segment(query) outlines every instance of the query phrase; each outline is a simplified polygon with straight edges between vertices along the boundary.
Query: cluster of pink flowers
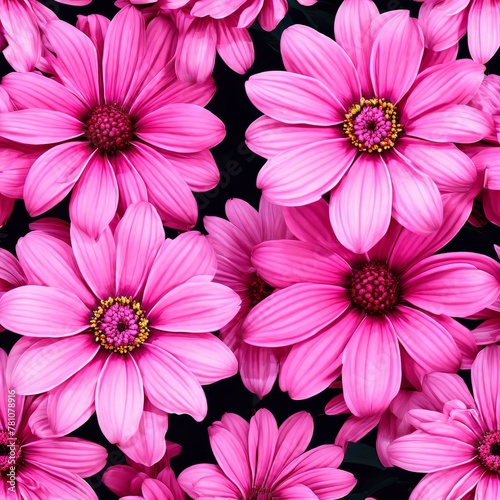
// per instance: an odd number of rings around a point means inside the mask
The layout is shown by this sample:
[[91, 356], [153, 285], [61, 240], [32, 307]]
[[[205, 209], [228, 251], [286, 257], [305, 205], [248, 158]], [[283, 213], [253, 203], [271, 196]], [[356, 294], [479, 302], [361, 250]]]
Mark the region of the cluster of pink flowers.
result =
[[[0, 247], [0, 328], [18, 335], [12, 348], [0, 351], [0, 498], [10, 500], [90, 500], [98, 497], [85, 478], [101, 472], [103, 484], [122, 499], [328, 500], [343, 498], [357, 486], [355, 475], [340, 468], [349, 446], [377, 428], [377, 453], [382, 465], [427, 474], [410, 493], [410, 500], [496, 500], [500, 491], [500, 260], [480, 253], [442, 250], [466, 225], [500, 224], [500, 78], [485, 68], [500, 46], [500, 0], [423, 0], [417, 19], [401, 8], [381, 14], [372, 0], [343, 0], [336, 13], [333, 34], [295, 23], [281, 32], [280, 49], [284, 68], [250, 75], [245, 84], [247, 98], [263, 115], [247, 125], [246, 146], [266, 160], [254, 177], [262, 194], [258, 208], [239, 198], [227, 199], [225, 217], [207, 215], [196, 232], [199, 214], [195, 193], [210, 191], [220, 183], [220, 172], [212, 149], [225, 139], [226, 125], [207, 106], [217, 91], [213, 75], [217, 54], [235, 73], [246, 74], [256, 56], [249, 29], [273, 31], [288, 14], [287, 0], [117, 0], [114, 18], [92, 13], [70, 25], [37, 0], [0, 0], [0, 49], [12, 69], [0, 82], [0, 226], [12, 224], [15, 201], [20, 199], [30, 217], [41, 216], [68, 199], [69, 221], [47, 216], [32, 222], [29, 232], [17, 240], [14, 254]], [[210, 402], [203, 387], [236, 375], [264, 406], [274, 385], [293, 400], [307, 400], [332, 388], [342, 390], [326, 404], [325, 415], [348, 415], [338, 434], [309, 449], [315, 427], [312, 415], [302, 410], [280, 421], [265, 406], [252, 415], [218, 414], [207, 433], [217, 465], [202, 462], [174, 472], [170, 461], [182, 447], [166, 440], [170, 414], [186, 414], [199, 423], [207, 417]], [[94, 416], [106, 441], [122, 451], [128, 463], [106, 467], [107, 451], [100, 445], [70, 435]], [[471, 58], [457, 58], [458, 42], [467, 33]], [[92, 0], [60, 0], [71, 6], [87, 6]], [[305, 13], [317, 0], [296, 0]]]

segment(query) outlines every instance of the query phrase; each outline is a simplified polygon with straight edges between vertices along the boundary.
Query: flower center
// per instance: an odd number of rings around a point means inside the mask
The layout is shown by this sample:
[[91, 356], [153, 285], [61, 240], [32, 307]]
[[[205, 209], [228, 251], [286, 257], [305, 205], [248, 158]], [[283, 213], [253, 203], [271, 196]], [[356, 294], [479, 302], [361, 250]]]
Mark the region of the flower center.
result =
[[368, 262], [360, 267], [353, 269], [349, 283], [351, 300], [354, 305], [362, 309], [368, 314], [382, 314], [391, 310], [397, 302], [399, 297], [399, 280], [389, 269], [387, 265], [375, 262]]
[[101, 346], [116, 353], [124, 354], [131, 351], [145, 342], [149, 335], [148, 319], [145, 316], [145, 312], [141, 310], [140, 303], [129, 297], [122, 296], [105, 300], [101, 300], [101, 305], [94, 311], [90, 324], [95, 336], [97, 342], [100, 342]]
[[22, 461], [22, 455], [21, 448], [16, 437], [11, 436], [9, 432], [5, 430], [0, 430], [0, 473], [2, 474], [7, 472], [12, 467], [16, 468]]
[[127, 147], [132, 139], [133, 133], [132, 121], [129, 115], [118, 106], [105, 104], [95, 107], [91, 112], [86, 123], [86, 130], [85, 135], [92, 145], [104, 153], [108, 153], [112, 154]]
[[490, 431], [485, 433], [478, 447], [479, 459], [483, 466], [487, 469], [500, 475], [500, 430]]
[[343, 128], [345, 134], [350, 138], [353, 145], [357, 147], [360, 151], [369, 153], [378, 152], [392, 148], [394, 145], [399, 133], [402, 132], [402, 125], [398, 123], [398, 118], [395, 106], [391, 103], [383, 99], [374, 98], [368, 99], [361, 98], [360, 103], [352, 105], [345, 117]]
[[254, 487], [251, 491], [248, 500], [273, 500], [272, 492], [270, 489], [266, 488], [258, 488]]
[[256, 274], [254, 274], [254, 278], [249, 287], [249, 294], [253, 307], [270, 295], [274, 291], [273, 287], [263, 280]]

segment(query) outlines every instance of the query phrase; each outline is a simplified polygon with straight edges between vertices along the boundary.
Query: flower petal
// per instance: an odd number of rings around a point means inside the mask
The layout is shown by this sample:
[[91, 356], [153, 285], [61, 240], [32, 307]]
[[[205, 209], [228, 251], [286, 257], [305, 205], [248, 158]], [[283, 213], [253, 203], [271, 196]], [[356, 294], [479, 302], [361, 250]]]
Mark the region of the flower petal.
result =
[[474, 0], [471, 4], [470, 10], [468, 16], [468, 26], [467, 24], [469, 50], [473, 59], [481, 63], [485, 63], [491, 59], [498, 49], [500, 45], [500, 6], [493, 0]]
[[234, 71], [240, 74], [244, 74], [253, 64], [255, 57], [255, 53], [253, 43], [248, 30], [236, 26], [232, 26], [230, 23], [222, 21], [217, 23], [217, 51], [225, 63]]

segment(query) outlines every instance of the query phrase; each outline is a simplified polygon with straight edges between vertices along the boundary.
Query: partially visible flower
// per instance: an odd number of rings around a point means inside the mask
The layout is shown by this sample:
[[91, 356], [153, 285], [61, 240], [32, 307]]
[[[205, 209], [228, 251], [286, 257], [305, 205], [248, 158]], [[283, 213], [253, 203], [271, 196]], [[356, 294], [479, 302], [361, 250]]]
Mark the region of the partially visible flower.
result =
[[31, 396], [23, 397], [6, 382], [6, 376], [8, 355], [0, 348], [0, 392], [2, 399], [0, 406], [0, 497], [4, 499], [23, 500], [43, 499], [60, 500], [76, 499], [81, 500], [97, 500], [97, 496], [91, 487], [81, 478], [91, 476], [101, 470], [106, 463], [107, 453], [103, 447], [83, 439], [71, 437], [60, 437], [41, 440], [30, 426], [30, 418], [38, 404], [38, 399]]
[[150, 201], [158, 211], [165, 225], [183, 230], [193, 227], [198, 215], [196, 202], [191, 190], [202, 191], [213, 188], [219, 181], [219, 172], [209, 149], [219, 143], [225, 135], [224, 124], [204, 107], [211, 98], [215, 90], [212, 80], [199, 85], [177, 81], [173, 70], [177, 33], [171, 22], [163, 17], [156, 18], [146, 26], [143, 16], [133, 7], [120, 10], [111, 22], [79, 23], [88, 35], [64, 22], [57, 20], [46, 23], [45, 34], [49, 52], [45, 61], [46, 71], [55, 74], [55, 78], [49, 78], [38, 73], [11, 73], [3, 78], [2, 84], [16, 107], [15, 111], [0, 113], [0, 136], [23, 144], [45, 145], [48, 150], [37, 159], [30, 168], [24, 187], [24, 201], [31, 216], [42, 214], [62, 200], [71, 190], [70, 217], [74, 224], [95, 238], [105, 229], [117, 212], [121, 216], [129, 204], [139, 201]]
[[404, 469], [427, 474], [411, 493], [410, 500], [428, 500], [432, 498], [455, 498], [498, 499], [500, 491], [500, 394], [499, 388], [500, 374], [500, 345], [486, 347], [478, 355], [471, 369], [473, 397], [468, 390], [459, 395], [449, 389], [449, 385], [443, 380], [440, 390], [444, 395], [448, 394], [449, 399], [440, 410], [410, 410], [409, 417], [412, 424], [417, 430], [409, 435], [398, 438], [388, 448], [388, 454], [393, 464]]
[[301, 206], [314, 202], [329, 192], [330, 222], [340, 242], [355, 253], [363, 253], [372, 248], [388, 230], [392, 216], [408, 230], [421, 234], [429, 234], [438, 230], [443, 220], [442, 192], [468, 192], [478, 176], [473, 163], [455, 144], [475, 143], [489, 132], [492, 120], [489, 114], [466, 104], [476, 93], [484, 77], [484, 66], [467, 59], [451, 61], [421, 69], [424, 50], [424, 38], [417, 20], [410, 17], [408, 11], [398, 10], [381, 15], [372, 0], [346, 0], [340, 6], [335, 21], [335, 41], [306, 26], [294, 25], [284, 31], [281, 41], [281, 51], [286, 71], [270, 71], [251, 76], [246, 84], [247, 93], [251, 101], [264, 115], [251, 124], [245, 137], [251, 149], [268, 160], [258, 174], [257, 185], [270, 202], [284, 206]]
[[445, 216], [442, 228], [435, 234], [426, 236], [414, 234], [393, 221], [387, 234], [370, 252], [359, 256], [340, 245], [329, 225], [327, 204], [323, 199], [309, 206], [285, 210], [285, 219], [290, 230], [299, 240], [268, 241], [260, 244], [253, 252], [252, 261], [258, 273], [268, 283], [281, 289], [250, 310], [242, 326], [244, 340], [253, 345], [267, 347], [293, 346], [280, 368], [279, 385], [294, 399], [304, 399], [324, 391], [341, 373], [345, 400], [351, 412], [360, 417], [376, 415], [385, 411], [400, 389], [403, 373], [414, 387], [419, 387], [424, 374], [436, 371], [456, 373], [466, 358], [467, 362], [474, 358], [478, 349], [469, 330], [456, 323], [451, 317], [464, 317], [479, 311], [497, 299], [500, 291], [500, 265], [492, 259], [483, 255], [466, 252], [432, 254], [446, 244], [460, 229], [468, 216], [472, 205], [471, 194], [460, 198], [454, 195], [444, 196]]
[[312, 437], [314, 424], [311, 415], [305, 412], [296, 413], [287, 419], [279, 428], [273, 415], [267, 409], [260, 409], [251, 419], [249, 423], [236, 414], [225, 413], [220, 421], [214, 422], [208, 430], [213, 453], [219, 465], [200, 464], [189, 467], [179, 475], [179, 484], [193, 499], [215, 500], [221, 498], [236, 500], [270, 500], [275, 498], [306, 499], [320, 498], [337, 499], [346, 496], [354, 487], [356, 480], [351, 473], [338, 469], [344, 455], [342, 448], [334, 445], [324, 445], [305, 451]]
[[126, 459], [129, 465], [115, 465], [108, 468], [103, 475], [102, 479], [105, 485], [114, 493], [120, 497], [130, 498], [129, 495], [136, 500], [143, 499], [149, 500], [153, 498], [172, 500], [184, 500], [185, 496], [177, 481], [174, 473], [170, 467], [170, 459], [174, 457], [180, 453], [181, 447], [175, 443], [167, 442], [166, 445], [167, 451], [161, 460], [150, 467], [144, 466], [133, 461], [127, 455]]
[[273, 206], [262, 198], [258, 212], [243, 200], [231, 199], [226, 204], [226, 214], [229, 221], [216, 217], [205, 217], [204, 221], [208, 234], [208, 238], [213, 245], [217, 256], [218, 266], [214, 281], [224, 284], [236, 291], [242, 300], [241, 309], [229, 324], [221, 328], [221, 337], [236, 355], [239, 361], [239, 371], [245, 387], [262, 399], [272, 388], [278, 374], [280, 364], [288, 349], [284, 348], [269, 348], [252, 346], [242, 340], [241, 326], [246, 316], [252, 308], [274, 292], [275, 288], [264, 281], [257, 273], [251, 261], [252, 252], [259, 243], [270, 240], [284, 239], [290, 236], [285, 224], [281, 207]]
[[[221, 284], [211, 282], [216, 271], [216, 257], [206, 238], [197, 232], [183, 233], [174, 240], [166, 239], [159, 215], [149, 202], [131, 204], [113, 231], [109, 226], [96, 241], [77, 228], [71, 226], [71, 247], [58, 237], [36, 230], [19, 240], [16, 250], [29, 284], [7, 292], [0, 300], [0, 322], [9, 330], [26, 335], [14, 345], [9, 362], [9, 382], [19, 394], [38, 394], [50, 391], [44, 399], [46, 420], [54, 434], [74, 429], [87, 420], [95, 409], [100, 428], [109, 441], [117, 444], [136, 461], [152, 466], [165, 454], [166, 413], [188, 413], [200, 422], [206, 415], [207, 403], [202, 386], [233, 375], [237, 372], [237, 361], [230, 349], [211, 332], [223, 327], [238, 311], [240, 300], [236, 293]], [[147, 435], [149, 446], [140, 446]]]
[[433, 50], [440, 51], [447, 49], [455, 44], [467, 33], [468, 47], [473, 60], [483, 64], [489, 61], [500, 47], [500, 0], [416, 0], [424, 2], [419, 11], [419, 19], [425, 35], [426, 45]]

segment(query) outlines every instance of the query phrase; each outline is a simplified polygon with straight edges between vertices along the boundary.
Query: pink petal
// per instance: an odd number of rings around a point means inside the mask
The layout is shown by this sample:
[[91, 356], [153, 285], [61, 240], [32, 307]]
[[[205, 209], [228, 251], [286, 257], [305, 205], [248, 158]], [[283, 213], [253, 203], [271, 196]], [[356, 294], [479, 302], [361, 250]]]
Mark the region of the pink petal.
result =
[[160, 250], [152, 266], [147, 279], [143, 297], [143, 304], [146, 310], [155, 305], [164, 295], [177, 286], [191, 279], [208, 279], [215, 275], [217, 265], [215, 253], [207, 238], [195, 230], [178, 235], [174, 240], [167, 240]]
[[168, 413], [189, 414], [197, 421], [201, 421], [206, 416], [207, 408], [207, 401], [201, 386], [192, 373], [180, 362], [176, 358], [159, 347], [149, 344], [144, 344], [134, 357], [136, 359], [143, 377], [145, 394], [152, 403], [159, 409]]
[[89, 441], [72, 437], [61, 437], [54, 439], [45, 439], [27, 443], [23, 447], [23, 455], [29, 464], [34, 463], [45, 469], [47, 467], [65, 470], [83, 477], [88, 477], [97, 473], [105, 466], [107, 458], [107, 451], [103, 447]]
[[108, 226], [101, 234], [100, 237], [96, 240], [88, 235], [83, 231], [72, 225], [71, 230], [71, 241], [74, 254], [80, 270], [86, 281], [97, 297], [103, 300], [116, 295], [116, 244], [111, 230]]
[[324, 35], [309, 27], [300, 25], [294, 25], [284, 31], [281, 41], [281, 48], [284, 65], [287, 71], [313, 77], [326, 85], [342, 104], [346, 110], [359, 101], [361, 96], [360, 82], [354, 64], [344, 50], [335, 42]]
[[92, 153], [85, 142], [70, 142], [55, 146], [39, 157], [33, 164], [27, 176], [24, 191], [24, 197], [27, 209], [32, 217], [39, 215], [51, 208], [66, 197], [80, 177], [92, 157]]
[[217, 32], [214, 23], [211, 19], [197, 19], [193, 20], [187, 30], [181, 38], [179, 42], [175, 64], [175, 70], [178, 78], [184, 81], [201, 83], [207, 80], [212, 73], [214, 67], [216, 54]]
[[83, 121], [86, 117], [88, 111], [86, 107], [79, 98], [55, 80], [34, 72], [30, 73], [13, 73], [4, 76], [2, 80], [2, 86], [9, 94], [10, 99], [15, 103], [18, 109], [29, 108], [38, 108], [64, 112], [77, 119]]
[[[499, 498], [500, 492], [500, 481], [497, 474], [487, 472], [479, 479], [479, 483], [477, 485], [475, 496], [479, 499], [490, 500], [494, 500]], [[477, 477], [480, 472], [478, 472], [476, 476]]]
[[367, 251], [375, 245], [384, 235], [388, 229], [391, 217], [393, 193], [388, 169], [381, 157], [377, 154], [371, 155], [364, 152], [355, 162], [345, 177], [331, 196], [330, 203], [330, 220], [335, 233], [341, 243], [355, 253], [362, 253]]
[[35, 341], [17, 360], [13, 366], [9, 382], [10, 386], [15, 388], [19, 394], [40, 394], [56, 387], [87, 365], [92, 360], [99, 350], [92, 336], [86, 334], [60, 339], [40, 339]]
[[467, 144], [476, 142], [480, 140], [488, 134], [492, 125], [490, 116], [480, 110], [464, 105], [448, 105], [428, 112], [412, 120], [405, 124], [405, 133], [411, 136], [441, 143], [454, 142]]
[[277, 487], [279, 488], [275, 493], [277, 500], [314, 500], [318, 498], [317, 496], [311, 489], [304, 485], [300, 484], [301, 485], [295, 485], [283, 487]]
[[80, 229], [93, 238], [97, 238], [110, 222], [116, 213], [118, 202], [118, 188], [116, 178], [107, 156], [103, 156], [97, 152], [90, 159], [85, 170], [76, 184], [71, 197], [69, 209], [72, 222]]
[[468, 26], [467, 24], [469, 51], [473, 59], [481, 63], [485, 63], [491, 59], [498, 49], [500, 45], [500, 6], [493, 0], [474, 0], [471, 5], [468, 17]]
[[238, 370], [238, 364], [236, 359], [231, 350], [219, 339], [215, 335], [207, 333], [174, 333], [160, 334], [153, 339], [152, 344], [156, 345], [172, 355], [191, 371], [200, 384], [204, 385], [213, 383], [236, 374]]
[[344, 111], [341, 104], [328, 88], [320, 81], [312, 77], [280, 71], [271, 71], [251, 76], [245, 86], [248, 97], [257, 108], [265, 114], [274, 119], [289, 124], [306, 124], [320, 126], [327, 126], [342, 123], [344, 119]]
[[41, 231], [45, 233], [61, 240], [69, 245], [71, 245], [69, 230], [70, 230], [70, 223], [54, 217], [45, 217], [30, 223], [29, 227], [31, 231]]
[[[422, 431], [417, 431], [409, 435], [397, 439], [390, 445], [388, 450], [392, 462], [397, 466], [415, 472], [432, 472], [466, 463], [472, 461], [476, 452], [475, 448], [471, 445], [467, 443], [453, 438], [434, 435], [429, 435]], [[473, 468], [472, 463], [469, 468]]]
[[99, 99], [99, 76], [97, 54], [93, 42], [79, 30], [64, 22], [57, 20], [46, 23], [44, 33], [47, 38], [48, 44], [56, 57], [51, 59], [51, 63], [61, 82], [70, 90], [82, 99], [90, 109], [98, 105]]
[[201, 17], [209, 16], [215, 19], [223, 19], [238, 10], [247, 0], [198, 0], [193, 7], [190, 13], [192, 16]]
[[273, 31], [279, 23], [285, 16], [287, 12], [288, 8], [288, 4], [286, 0], [279, 0], [272, 2], [260, 2], [263, 3], [262, 9], [259, 14], [258, 19], [259, 25], [266, 31]]
[[498, 373], [500, 366], [499, 362], [500, 358], [500, 346], [493, 345], [487, 347], [480, 352], [472, 366], [472, 384], [475, 398], [479, 409], [486, 425], [487, 429], [492, 430], [498, 429], [500, 422], [500, 380]]
[[146, 28], [144, 16], [135, 8], [124, 8], [114, 17], [110, 24], [105, 37], [102, 57], [104, 96], [107, 103], [116, 103], [123, 106], [130, 101], [136, 89], [138, 73], [145, 57]]
[[69, 291], [44, 286], [28, 285], [11, 290], [3, 295], [0, 300], [0, 322], [5, 328], [24, 335], [39, 337], [66, 337], [85, 331], [89, 326], [90, 310], [76, 295]]
[[349, 303], [344, 289], [338, 286], [300, 283], [276, 292], [255, 306], [250, 312], [243, 323], [242, 330], [243, 339], [250, 344], [266, 347], [276, 347], [294, 344], [312, 336], [333, 321], [348, 307]]
[[[348, 445], [348, 442], [357, 442], [365, 436], [377, 426], [381, 420], [380, 414], [370, 417], [363, 417], [349, 416], [339, 431], [335, 440], [335, 444], [341, 446], [345, 449]], [[380, 428], [379, 426], [377, 438], [380, 436]], [[325, 409], [325, 413], [332, 414], [327, 412], [328, 405]]]
[[108, 158], [114, 172], [119, 193], [117, 212], [121, 214], [125, 212], [129, 205], [142, 201], [148, 201], [148, 192], [144, 180], [139, 174], [134, 165], [129, 162], [126, 156], [120, 154]]
[[130, 439], [136, 432], [139, 426], [142, 414], [144, 402], [144, 393], [141, 373], [132, 355], [110, 353], [100, 373], [96, 389], [95, 403], [96, 413], [100, 429], [110, 443], [117, 443]]
[[196, 202], [190, 188], [169, 159], [145, 144], [136, 142], [126, 151], [126, 158], [137, 170], [147, 188], [148, 201], [158, 210], [164, 224], [177, 229], [184, 230], [192, 228], [196, 222], [198, 214]]
[[344, 351], [342, 376], [345, 401], [353, 414], [360, 417], [369, 416], [381, 413], [386, 409], [399, 390], [401, 382], [401, 362], [399, 348], [396, 335], [392, 326], [386, 317], [366, 316], [351, 338]]
[[[416, 309], [403, 306], [399, 306], [390, 314], [389, 318], [399, 340], [409, 355], [423, 368], [429, 372], [439, 371], [444, 372], [456, 372], [460, 367], [461, 355], [452, 336], [445, 328], [425, 314]], [[415, 328], [418, 328], [418, 335], [415, 335]]]
[[141, 295], [148, 275], [154, 260], [164, 240], [164, 231], [158, 214], [152, 205], [146, 202], [140, 202], [130, 206], [116, 228], [114, 235], [116, 243], [116, 290], [119, 295], [136, 297]]
[[229, 478], [224, 474], [219, 466], [208, 464], [199, 464], [187, 468], [180, 474], [178, 480], [180, 485], [186, 493], [195, 498], [200, 495], [214, 496], [215, 495], [224, 495], [228, 498], [238, 498], [242, 493]]
[[213, 147], [222, 141], [225, 135], [224, 124], [208, 110], [194, 104], [172, 103], [156, 110], [142, 117], [136, 124], [136, 135], [146, 142], [165, 150], [185, 153], [196, 152]]
[[401, 117], [403, 125], [407, 121], [430, 111], [438, 105], [442, 106], [452, 104], [467, 104], [477, 92], [484, 78], [484, 66], [467, 59], [462, 59], [434, 66], [419, 74], [407, 96], [402, 107]]
[[244, 28], [233, 26], [228, 22], [222, 21], [217, 23], [217, 51], [225, 63], [234, 71], [240, 74], [244, 74], [253, 64], [255, 57], [255, 53], [252, 40], [248, 31]]
[[500, 341], [500, 318], [494, 318], [487, 320], [482, 323], [472, 331], [475, 339], [478, 345], [484, 345], [493, 344]]
[[[395, 16], [384, 24], [383, 28], [373, 42], [370, 63], [370, 71], [374, 89], [376, 96], [384, 98], [395, 104], [403, 97], [413, 83], [418, 73], [424, 47], [424, 37], [416, 19], [410, 18], [408, 11], [400, 11], [399, 15]], [[404, 44], [399, 42], [403, 36], [405, 40]]]
[[[263, 190], [263, 194], [270, 202], [281, 205], [290, 206], [304, 205], [318, 200], [324, 194], [337, 185], [351, 164], [356, 155], [356, 151], [346, 137], [345, 139], [334, 139], [315, 142], [283, 151], [267, 162], [260, 171], [257, 178], [257, 187]], [[309, 167], [315, 165], [314, 169]]]
[[252, 123], [246, 131], [246, 141], [251, 150], [267, 159], [269, 159], [286, 150], [301, 146], [305, 146], [311, 143], [330, 139], [343, 138], [342, 133], [339, 128], [333, 127], [318, 127], [310, 125], [294, 124], [296, 125], [285, 124], [264, 115]]
[[414, 169], [407, 159], [396, 153], [389, 152], [384, 157], [391, 179], [393, 194], [393, 217], [408, 230], [421, 234], [433, 233], [439, 229], [443, 221], [443, 205], [440, 193], [435, 183], [429, 176]]
[[[84, 367], [65, 382], [50, 391], [47, 397], [47, 415], [50, 427], [53, 432], [60, 435], [65, 435], [73, 431], [83, 425], [94, 412], [95, 394], [98, 378], [107, 356], [99, 354]], [[79, 395], [75, 399], [75, 394]]]
[[137, 470], [128, 465], [114, 465], [107, 468], [102, 476], [102, 481], [112, 492], [121, 497], [125, 496], [132, 491], [131, 483], [137, 477]]
[[150, 478], [146, 478], [144, 482], [141, 487], [143, 496], [147, 500], [174, 500], [173, 494], [168, 487], [158, 480]]
[[70, 245], [57, 238], [39, 231], [34, 231], [19, 240], [16, 246], [16, 252], [30, 283], [34, 284], [63, 289], [77, 296], [90, 310], [96, 305], [96, 299], [86, 286], [80, 273]]
[[5, 138], [25, 144], [39, 145], [56, 143], [76, 138], [82, 136], [84, 132], [84, 127], [83, 123], [71, 116], [63, 112], [43, 109], [25, 109], [21, 110], [0, 114], [0, 135]]
[[178, 286], [163, 296], [150, 311], [148, 315], [151, 325], [155, 328], [166, 331], [183, 332], [200, 332], [215, 331], [226, 325], [234, 316], [238, 310], [241, 301], [238, 295], [226, 286], [216, 283], [207, 282], [203, 283], [189, 282]]

